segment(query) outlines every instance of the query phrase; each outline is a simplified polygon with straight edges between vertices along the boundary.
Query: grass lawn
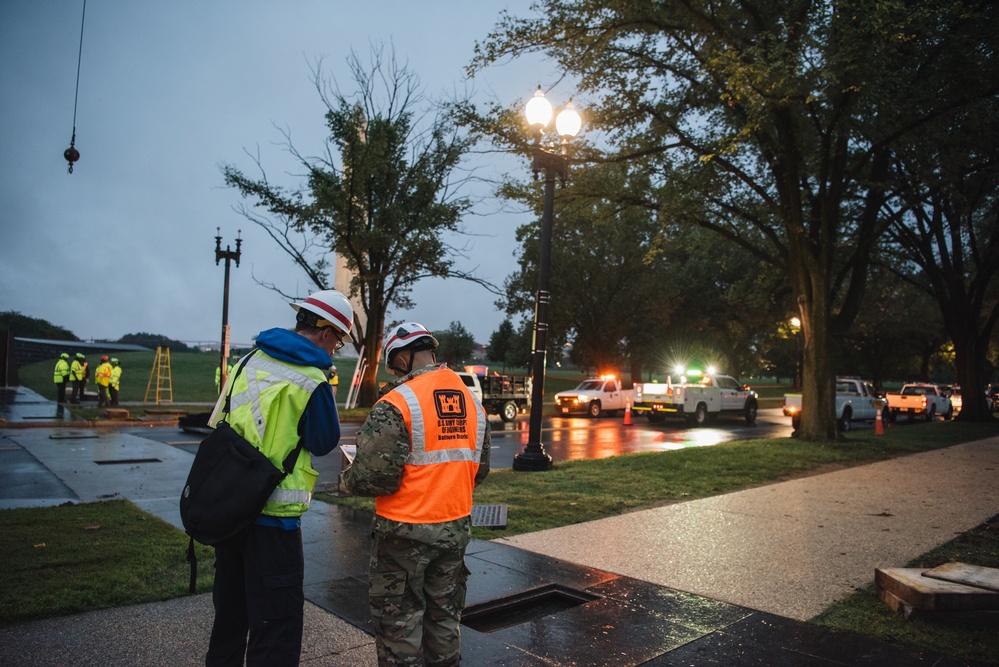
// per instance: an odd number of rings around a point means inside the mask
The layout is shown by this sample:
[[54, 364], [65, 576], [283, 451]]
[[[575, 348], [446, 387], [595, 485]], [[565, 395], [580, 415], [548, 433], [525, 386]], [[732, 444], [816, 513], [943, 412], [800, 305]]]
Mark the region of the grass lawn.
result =
[[[999, 435], [999, 424], [964, 424], [957, 422], [936, 422], [889, 429], [885, 435], [876, 436], [870, 431], [852, 431], [840, 442], [824, 444], [806, 443], [793, 438], [735, 441], [706, 448], [688, 448], [674, 451], [631, 454], [596, 460], [576, 460], [557, 462], [553, 469], [542, 474], [525, 474], [508, 469], [492, 470], [487, 481], [475, 490], [474, 504], [508, 504], [508, 523], [505, 529], [474, 528], [473, 535], [481, 539], [493, 539], [588, 521], [656, 505], [716, 495], [809, 472], [877, 461]], [[374, 501], [368, 498], [342, 497], [320, 492], [317, 497], [334, 504], [373, 511]]]
[[[186, 560], [187, 540], [182, 532], [124, 500], [46, 508], [9, 509], [0, 511], [0, 556], [6, 572], [4, 584], [0, 589], [0, 625], [94, 610], [161, 600], [186, 595], [189, 584], [189, 566]], [[214, 554], [212, 549], [197, 545], [199, 565], [198, 592], [208, 592], [212, 587]]]
[[[217, 397], [215, 385], [215, 371], [219, 358], [216, 353], [200, 352], [180, 352], [171, 354], [170, 376], [174, 403], [214, 402]], [[119, 401], [128, 402], [144, 402], [151, 378], [156, 352], [125, 352], [117, 355], [123, 370]], [[52, 379], [52, 372], [57, 358], [48, 361], [38, 362], [18, 368], [20, 383], [47, 398], [55, 401], [56, 391]], [[333, 357], [342, 386], [341, 391], [346, 396], [346, 385], [354, 371], [356, 360]], [[88, 359], [93, 370], [99, 362], [95, 359]], [[92, 374], [87, 388], [92, 391], [94, 386]], [[150, 390], [150, 402], [154, 398]]]

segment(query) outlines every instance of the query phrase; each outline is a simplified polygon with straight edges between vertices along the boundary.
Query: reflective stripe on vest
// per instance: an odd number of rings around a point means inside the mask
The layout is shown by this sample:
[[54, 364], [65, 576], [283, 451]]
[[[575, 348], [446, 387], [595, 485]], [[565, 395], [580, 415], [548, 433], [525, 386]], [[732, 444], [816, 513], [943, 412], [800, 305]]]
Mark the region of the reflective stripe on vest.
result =
[[303, 490], [276, 488], [268, 498], [268, 502], [287, 503], [298, 503], [308, 505], [310, 504], [312, 496], [311, 492]]
[[426, 451], [424, 418], [419, 401], [414, 391], [408, 385], [404, 384], [396, 388], [409, 407], [411, 418], [411, 437], [412, 441], [411, 450], [406, 460], [406, 465], [428, 465], [451, 462], [470, 461], [478, 464], [480, 460], [485, 428], [485, 415], [482, 407], [477, 401], [473, 401], [477, 412], [477, 433], [474, 451], [465, 447]]
[[[226, 420], [252, 444], [262, 451], [276, 467], [281, 467], [286, 457], [299, 440], [298, 429], [300, 420], [313, 394], [326, 379], [321, 369], [305, 366], [295, 366], [277, 361], [259, 349], [246, 363], [238, 375], [230, 375], [227, 382], [235, 384]], [[310, 454], [304, 447], [299, 453], [292, 472], [286, 476], [272, 493], [262, 510], [262, 514], [281, 517], [299, 516], [308, 509], [318, 474], [312, 467]], [[214, 426], [223, 416], [226, 396], [223, 392], [208, 423]]]
[[[300, 388], [311, 396], [319, 382], [283, 364], [261, 357], [257, 354], [248, 361], [242, 372], [246, 377], [248, 384], [247, 390], [232, 397], [230, 412], [249, 403], [260, 442], [263, 442], [266, 429], [266, 421], [263, 415], [259, 399], [262, 392], [268, 388], [281, 382], [288, 382]], [[259, 379], [255, 370], [263, 371], [268, 374], [265, 378]]]
[[485, 412], [479, 402], [452, 370], [441, 369], [417, 375], [380, 399], [396, 408], [402, 415], [409, 433], [410, 450], [405, 461], [401, 482], [394, 494], [376, 497], [376, 514], [391, 520], [414, 524], [433, 524], [459, 519], [471, 513], [474, 482], [481, 456], [487, 425]]

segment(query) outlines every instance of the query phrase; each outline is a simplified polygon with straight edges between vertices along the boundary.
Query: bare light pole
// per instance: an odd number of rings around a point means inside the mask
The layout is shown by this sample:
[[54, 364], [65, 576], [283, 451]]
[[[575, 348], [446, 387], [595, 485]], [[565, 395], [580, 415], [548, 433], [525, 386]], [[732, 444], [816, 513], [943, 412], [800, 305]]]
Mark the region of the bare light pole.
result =
[[220, 391], [225, 385], [227, 377], [227, 366], [226, 361], [229, 356], [229, 349], [230, 341], [228, 319], [230, 264], [233, 259], [238, 268], [241, 252], [241, 230], [237, 231], [236, 248], [233, 252], [228, 245], [222, 251], [221, 242], [220, 227], [217, 227], [216, 246], [215, 253], [217, 266], [223, 258], [225, 263], [222, 321], [222, 333], [220, 359], [220, 378], [219, 387]]
[[566, 154], [568, 141], [577, 134], [581, 126], [581, 119], [570, 101], [556, 118], [556, 130], [562, 139], [560, 152], [546, 150], [542, 145], [543, 136], [554, 112], [539, 85], [534, 97], [526, 105], [525, 111], [529, 125], [537, 130], [532, 159], [532, 168], [535, 178], [543, 171], [545, 180], [543, 206], [538, 286], [536, 297], [532, 359], [532, 393], [528, 441], [523, 451], [514, 457], [513, 469], [517, 471], [542, 471], [552, 469], [552, 458], [544, 450], [541, 435], [547, 343], [549, 290], [550, 285], [551, 244], [555, 182], [556, 177], [564, 184], [568, 176], [568, 159]]

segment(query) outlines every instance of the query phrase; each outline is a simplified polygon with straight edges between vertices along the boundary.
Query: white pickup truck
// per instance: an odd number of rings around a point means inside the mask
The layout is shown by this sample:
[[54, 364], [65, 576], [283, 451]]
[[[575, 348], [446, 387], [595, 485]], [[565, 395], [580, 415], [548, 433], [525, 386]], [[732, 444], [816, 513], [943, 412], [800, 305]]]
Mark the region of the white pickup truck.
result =
[[[887, 420], [887, 409], [883, 400], [878, 395], [872, 384], [855, 378], [836, 377], [835, 415], [840, 432], [846, 432], [850, 430], [853, 422], [875, 420], [878, 415], [878, 410], [882, 409], [882, 424]], [[783, 414], [791, 417], [793, 429], [798, 430], [800, 423], [802, 402], [800, 394], [784, 394]]]
[[898, 393], [887, 393], [890, 407], [890, 418], [893, 423], [900, 414], [907, 414], [909, 422], [918, 416], [932, 422], [938, 415], [949, 421], [953, 415], [953, 409], [951, 401], [936, 385], [923, 383], [904, 384]]
[[649, 422], [661, 422], [669, 415], [683, 417], [696, 426], [704, 426], [709, 419], [725, 414], [742, 416], [749, 425], [755, 424], [758, 410], [758, 395], [748, 387], [741, 384], [734, 377], [691, 370], [679, 375], [680, 382], [674, 385], [670, 376], [666, 383], [652, 382], [636, 384], [633, 411], [646, 412]]
[[633, 404], [635, 399], [634, 390], [623, 389], [620, 380], [614, 376], [606, 375], [601, 377], [585, 379], [573, 390], [558, 392], [555, 396], [556, 411], [563, 414], [583, 413], [595, 418], [604, 413], [613, 416], [617, 411], [625, 409], [629, 403]]

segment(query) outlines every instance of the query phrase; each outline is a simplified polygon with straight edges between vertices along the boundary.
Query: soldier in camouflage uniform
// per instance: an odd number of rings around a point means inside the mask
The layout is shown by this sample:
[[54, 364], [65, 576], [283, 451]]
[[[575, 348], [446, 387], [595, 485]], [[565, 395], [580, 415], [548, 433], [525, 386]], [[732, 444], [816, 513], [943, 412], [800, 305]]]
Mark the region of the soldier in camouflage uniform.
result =
[[344, 485], [353, 494], [376, 497], [372, 552], [369, 569], [369, 594], [379, 665], [421, 665], [448, 666], [460, 663], [460, 617], [464, 606], [468, 571], [464, 563], [464, 553], [471, 536], [471, 490], [489, 474], [489, 424], [482, 407], [454, 372], [435, 363], [437, 342], [422, 325], [407, 322], [394, 330], [385, 346], [386, 369], [400, 379], [387, 386], [358, 433], [355, 461], [344, 471]]

